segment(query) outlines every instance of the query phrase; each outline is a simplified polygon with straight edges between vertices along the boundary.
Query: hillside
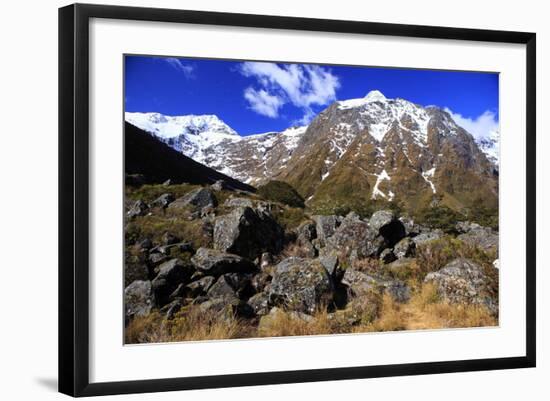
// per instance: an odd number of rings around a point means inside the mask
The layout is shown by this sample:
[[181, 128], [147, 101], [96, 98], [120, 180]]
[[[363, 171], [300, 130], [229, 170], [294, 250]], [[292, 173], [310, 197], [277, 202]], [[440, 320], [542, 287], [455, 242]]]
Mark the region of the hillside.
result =
[[129, 123], [125, 123], [125, 171], [127, 175], [139, 174], [144, 176], [147, 183], [161, 183], [169, 179], [174, 183], [204, 184], [212, 184], [219, 180], [223, 180], [228, 187], [245, 191], [255, 191], [254, 187], [250, 186], [199, 163], [161, 142], [154, 137]]

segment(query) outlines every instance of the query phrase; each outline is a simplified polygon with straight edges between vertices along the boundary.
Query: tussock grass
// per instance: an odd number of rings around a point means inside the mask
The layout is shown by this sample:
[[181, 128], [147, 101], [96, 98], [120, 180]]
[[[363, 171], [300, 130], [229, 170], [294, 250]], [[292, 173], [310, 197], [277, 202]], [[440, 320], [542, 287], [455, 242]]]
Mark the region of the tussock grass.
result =
[[313, 315], [311, 319], [305, 320], [298, 315], [283, 311], [264, 317], [265, 321], [258, 327], [257, 334], [260, 337], [300, 336], [309, 335], [317, 335], [334, 333], [334, 325], [326, 310], [320, 310]]
[[[364, 258], [362, 259], [357, 259], [352, 262], [351, 265], [354, 270], [361, 271], [367, 273], [374, 273], [378, 272], [381, 268], [382, 264], [379, 259], [371, 258]], [[343, 260], [344, 258], [340, 256], [340, 260]]]
[[296, 257], [307, 258], [309, 253], [309, 250], [305, 247], [295, 242], [291, 242], [287, 244], [286, 244], [282, 251], [281, 252], [282, 259], [290, 257]]
[[356, 333], [367, 332], [376, 332], [395, 331], [404, 330], [407, 328], [406, 323], [406, 318], [403, 313], [401, 305], [393, 301], [393, 299], [388, 294], [384, 294], [382, 298], [381, 308], [379, 313], [379, 317], [372, 322], [366, 325], [360, 325], [353, 328], [352, 332]]
[[222, 316], [213, 312], [202, 312], [198, 306], [192, 306], [183, 311], [177, 313], [173, 319], [167, 321], [159, 312], [154, 312], [144, 317], [140, 317], [132, 320], [126, 328], [125, 335], [125, 340], [126, 344], [172, 342], [187, 341], [210, 340], [229, 339], [249, 337], [253, 336], [250, 325], [234, 317], [228, 316]]
[[498, 325], [498, 321], [485, 307], [478, 305], [451, 304], [440, 300], [436, 288], [433, 284], [429, 283], [421, 286], [408, 303], [402, 304], [397, 303], [388, 295], [384, 294], [379, 318], [367, 325], [361, 325], [353, 328], [353, 332], [374, 332], [410, 330], [457, 328], [478, 327], [488, 327]]
[[321, 308], [311, 316], [281, 310], [263, 317], [259, 325], [257, 320], [243, 320], [230, 316], [217, 314], [212, 312], [202, 312], [198, 306], [190, 306], [181, 311], [171, 320], [167, 320], [158, 312], [153, 312], [147, 316], [135, 318], [127, 325], [124, 341], [128, 344], [230, 339], [243, 338], [319, 335], [350, 333], [383, 332], [412, 330], [498, 326], [498, 319], [492, 316], [485, 307], [477, 305], [450, 304], [440, 301], [435, 287], [431, 284], [423, 284], [407, 304], [396, 303], [387, 293], [380, 297], [380, 304], [376, 306], [377, 313], [373, 315], [373, 308], [365, 308], [355, 312], [356, 319], [350, 320], [346, 310], [329, 313], [326, 308]]

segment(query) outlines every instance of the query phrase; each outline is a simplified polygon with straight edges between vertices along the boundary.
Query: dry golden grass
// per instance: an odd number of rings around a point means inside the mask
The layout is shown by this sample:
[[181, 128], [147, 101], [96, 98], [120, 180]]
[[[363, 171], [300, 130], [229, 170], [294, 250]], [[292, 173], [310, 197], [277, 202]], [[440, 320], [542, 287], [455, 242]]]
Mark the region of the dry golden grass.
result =
[[305, 320], [297, 314], [279, 310], [278, 312], [264, 317], [258, 329], [257, 334], [260, 337], [299, 336], [329, 334], [334, 333], [333, 324], [326, 310], [320, 310], [313, 315], [311, 319]]
[[379, 317], [371, 323], [365, 325], [363, 324], [352, 328], [352, 332], [356, 333], [367, 332], [377, 332], [406, 330], [406, 318], [402, 311], [402, 305], [395, 302], [392, 299], [388, 294], [384, 294], [382, 298], [381, 308], [379, 313]]
[[210, 340], [229, 339], [249, 337], [254, 337], [253, 328], [245, 322], [230, 316], [223, 317], [216, 313], [201, 311], [197, 305], [180, 312], [172, 320], [166, 320], [160, 313], [154, 312], [147, 316], [137, 318], [131, 321], [126, 328], [125, 335], [125, 340], [126, 344], [172, 342], [187, 341]]
[[368, 325], [354, 327], [353, 332], [373, 332], [407, 330], [438, 329], [451, 328], [486, 327], [498, 325], [498, 320], [490, 314], [486, 307], [474, 305], [450, 304], [439, 300], [435, 286], [431, 284], [423, 284], [408, 303], [400, 304], [393, 301], [390, 296], [384, 294], [382, 306], [378, 319]]
[[295, 242], [292, 242], [287, 244], [284, 248], [281, 253], [283, 260], [284, 258], [293, 257], [297, 257], [306, 258], [311, 257], [309, 249], [303, 246], [302, 246]]
[[[378, 271], [381, 267], [381, 263], [378, 259], [372, 258], [364, 258], [362, 259], [357, 259], [352, 262], [352, 266], [354, 270], [373, 273]], [[340, 260], [344, 260], [344, 258], [340, 256]]]
[[372, 315], [372, 307], [359, 310], [354, 324], [348, 321], [346, 311], [328, 312], [326, 308], [321, 308], [311, 316], [306, 316], [280, 309], [276, 312], [263, 317], [260, 324], [256, 321], [247, 321], [210, 312], [202, 312], [198, 306], [187, 307], [171, 320], [166, 320], [159, 312], [154, 312], [147, 316], [134, 319], [127, 325], [125, 336], [126, 343], [151, 343], [227, 339], [263, 337], [299, 336], [349, 333], [382, 332], [408, 330], [478, 327], [498, 326], [498, 320], [490, 314], [484, 306], [451, 304], [440, 301], [435, 287], [431, 284], [424, 284], [414, 294], [408, 303], [398, 304], [387, 293], [380, 297], [377, 306], [377, 317]]

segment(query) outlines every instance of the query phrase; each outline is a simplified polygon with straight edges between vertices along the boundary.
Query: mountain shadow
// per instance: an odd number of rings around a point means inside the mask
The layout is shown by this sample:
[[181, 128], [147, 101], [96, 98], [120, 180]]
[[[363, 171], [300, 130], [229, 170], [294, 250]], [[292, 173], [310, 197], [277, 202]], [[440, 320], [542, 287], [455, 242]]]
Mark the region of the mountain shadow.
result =
[[203, 185], [212, 184], [219, 180], [223, 180], [226, 186], [233, 189], [251, 192], [256, 192], [255, 188], [212, 169], [195, 161], [156, 139], [146, 132], [128, 123], [125, 123], [125, 174], [130, 175], [142, 175], [145, 183], [161, 183], [169, 179], [174, 183], [184, 183]]

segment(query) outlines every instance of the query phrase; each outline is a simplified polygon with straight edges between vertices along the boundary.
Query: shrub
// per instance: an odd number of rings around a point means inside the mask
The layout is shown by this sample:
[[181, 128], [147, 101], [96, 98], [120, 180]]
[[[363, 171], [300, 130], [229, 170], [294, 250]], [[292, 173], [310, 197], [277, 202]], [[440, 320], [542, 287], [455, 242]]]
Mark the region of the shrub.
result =
[[499, 216], [498, 209], [492, 209], [481, 206], [473, 209], [468, 210], [466, 214], [467, 219], [474, 222], [486, 227], [490, 227], [498, 232], [499, 228]]
[[304, 209], [300, 208], [287, 207], [283, 208], [277, 208], [272, 212], [273, 216], [278, 223], [286, 230], [290, 230], [298, 227], [302, 223], [308, 220], [308, 216], [304, 213]]
[[304, 208], [305, 206], [304, 200], [294, 188], [288, 183], [281, 181], [273, 180], [264, 185], [260, 186], [258, 189], [258, 195], [267, 200], [278, 202], [294, 207]]
[[464, 216], [445, 206], [435, 207], [424, 209], [416, 216], [416, 220], [420, 223], [428, 226], [432, 228], [437, 228], [449, 233], [455, 232], [456, 222], [464, 220]]

